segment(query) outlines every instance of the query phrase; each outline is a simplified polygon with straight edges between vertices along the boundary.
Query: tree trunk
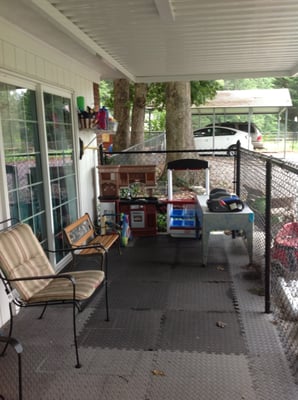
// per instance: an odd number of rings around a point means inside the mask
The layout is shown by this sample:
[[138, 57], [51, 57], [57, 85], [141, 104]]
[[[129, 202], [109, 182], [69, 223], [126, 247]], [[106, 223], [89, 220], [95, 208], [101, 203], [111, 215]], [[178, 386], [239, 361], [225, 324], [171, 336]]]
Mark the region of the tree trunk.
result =
[[146, 99], [148, 87], [147, 83], [136, 83], [135, 88], [134, 101], [132, 113], [131, 132], [131, 146], [137, 144], [144, 142], [144, 125], [145, 113]]
[[118, 79], [114, 81], [114, 116], [118, 123], [117, 131], [113, 141], [113, 151], [120, 151], [124, 150], [129, 147], [130, 143], [130, 134], [129, 130], [130, 126], [130, 113], [129, 90], [129, 81], [126, 79]]
[[[189, 150], [194, 149], [194, 142], [192, 129], [191, 110], [191, 101], [190, 82], [168, 82], [166, 85], [166, 128], [167, 150], [181, 150], [185, 149]], [[182, 156], [174, 153], [168, 153], [168, 161], [179, 158]]]

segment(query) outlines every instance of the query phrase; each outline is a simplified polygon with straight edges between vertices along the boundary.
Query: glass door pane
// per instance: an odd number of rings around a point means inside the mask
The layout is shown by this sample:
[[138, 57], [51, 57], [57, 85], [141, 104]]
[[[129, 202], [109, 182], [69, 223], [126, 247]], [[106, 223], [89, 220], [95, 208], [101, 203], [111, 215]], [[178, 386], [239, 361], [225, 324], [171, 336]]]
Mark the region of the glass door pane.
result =
[[48, 93], [44, 93], [44, 101], [48, 150], [48, 161], [50, 176], [50, 181], [54, 227], [55, 244], [58, 249], [63, 247], [63, 228], [78, 217], [77, 206], [77, 194], [75, 174], [75, 169], [73, 153], [74, 146], [73, 145], [71, 109], [71, 99]]
[[35, 91], [29, 89], [0, 82], [0, 120], [3, 139], [7, 182], [10, 212], [11, 217], [27, 223], [32, 227], [34, 232], [42, 244], [46, 245], [47, 241], [45, 212], [44, 191], [42, 176], [41, 156], [36, 107], [36, 98]]

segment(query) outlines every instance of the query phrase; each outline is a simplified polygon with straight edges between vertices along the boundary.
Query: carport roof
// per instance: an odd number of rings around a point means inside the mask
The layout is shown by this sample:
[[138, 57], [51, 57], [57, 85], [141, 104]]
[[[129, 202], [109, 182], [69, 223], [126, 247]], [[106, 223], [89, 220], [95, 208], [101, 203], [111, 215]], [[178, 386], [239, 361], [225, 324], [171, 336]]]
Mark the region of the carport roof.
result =
[[284, 89], [258, 89], [244, 90], [222, 91], [218, 91], [215, 98], [206, 102], [205, 104], [199, 107], [192, 106], [192, 114], [206, 115], [221, 114], [277, 114], [287, 108], [292, 106], [291, 96], [288, 89], [282, 88]]

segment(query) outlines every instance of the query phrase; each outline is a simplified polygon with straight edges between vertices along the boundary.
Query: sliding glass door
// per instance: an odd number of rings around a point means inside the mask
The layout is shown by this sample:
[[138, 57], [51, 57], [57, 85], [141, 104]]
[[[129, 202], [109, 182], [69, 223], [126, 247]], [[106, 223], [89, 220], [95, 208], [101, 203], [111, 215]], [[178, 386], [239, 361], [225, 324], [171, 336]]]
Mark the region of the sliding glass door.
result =
[[40, 146], [36, 104], [36, 96], [35, 91], [23, 87], [10, 85], [0, 82], [0, 111], [2, 140], [5, 159], [5, 167], [6, 171], [10, 216], [16, 219], [30, 224], [38, 238], [43, 243], [47, 241], [45, 215], [44, 188], [42, 178], [37, 182], [34, 176], [36, 170], [42, 173], [41, 166], [41, 150]]
[[[42, 244], [46, 247], [54, 247], [58, 249], [63, 247], [63, 240], [62, 229], [72, 220], [76, 219], [78, 214], [77, 205], [77, 193], [74, 154], [71, 98], [45, 92], [41, 96], [37, 96], [36, 90], [0, 82], [0, 132], [4, 158], [1, 167], [5, 169], [7, 202], [9, 210], [6, 211], [11, 217], [29, 224]], [[62, 259], [63, 253], [55, 260]]]
[[54, 226], [55, 245], [57, 249], [63, 247], [63, 240], [62, 229], [71, 222], [77, 218], [77, 201], [76, 180], [74, 158], [74, 152], [72, 129], [71, 102], [69, 98], [59, 96], [48, 93], [44, 93], [44, 104], [47, 145], [48, 151], [47, 158], [49, 170], [52, 206], [52, 211]]

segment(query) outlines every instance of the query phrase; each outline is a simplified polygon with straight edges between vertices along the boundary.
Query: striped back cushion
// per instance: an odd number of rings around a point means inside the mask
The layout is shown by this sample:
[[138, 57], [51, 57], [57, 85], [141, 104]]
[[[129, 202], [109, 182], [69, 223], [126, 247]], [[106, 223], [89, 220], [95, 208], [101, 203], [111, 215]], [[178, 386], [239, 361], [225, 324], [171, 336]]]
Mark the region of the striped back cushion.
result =
[[[19, 224], [14, 227], [6, 231], [0, 233], [0, 267], [5, 275], [8, 279], [55, 274], [55, 272], [48, 259], [41, 245], [34, 234], [30, 226], [26, 224]], [[44, 288], [49, 282], [49, 280], [37, 280], [33, 281], [24, 281], [14, 282], [11, 286], [17, 290], [21, 298], [25, 301], [27, 300], [40, 290]]]

